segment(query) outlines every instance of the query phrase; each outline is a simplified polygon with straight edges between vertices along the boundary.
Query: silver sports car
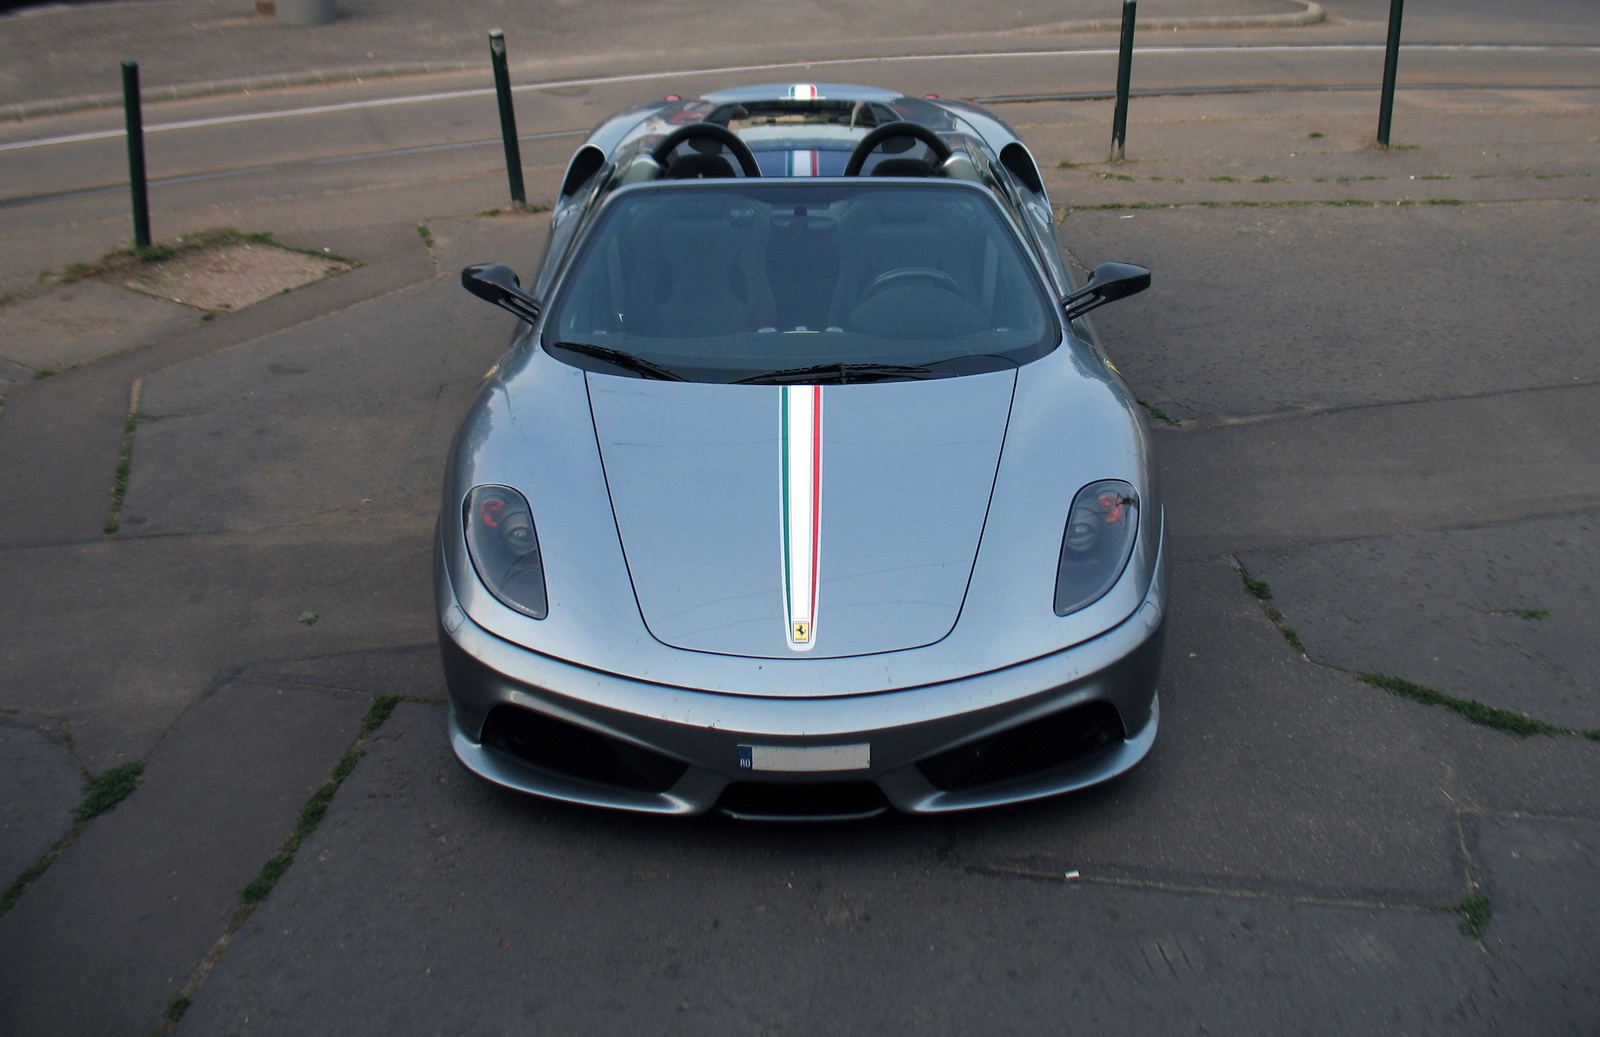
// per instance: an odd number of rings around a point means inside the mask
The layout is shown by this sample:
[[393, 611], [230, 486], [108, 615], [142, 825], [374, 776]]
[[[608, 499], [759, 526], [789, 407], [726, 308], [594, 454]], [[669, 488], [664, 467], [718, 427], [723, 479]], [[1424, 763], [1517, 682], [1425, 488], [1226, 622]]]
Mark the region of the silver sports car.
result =
[[1147, 269], [1110, 262], [1076, 285], [1055, 240], [1051, 206], [1032, 154], [1005, 122], [972, 104], [841, 84], [776, 84], [633, 106], [599, 124], [571, 158], [554, 207], [547, 256], [530, 287], [499, 263], [467, 268], [463, 286], [523, 319], [458, 434], [447, 465], [434, 571], [453, 749], [468, 768], [492, 782], [557, 799], [639, 811], [772, 818], [865, 816], [889, 808], [929, 814], [1025, 800], [1099, 783], [1136, 765], [1153, 743], [1167, 582], [1162, 509], [1142, 417], [1082, 315], [1150, 284]]

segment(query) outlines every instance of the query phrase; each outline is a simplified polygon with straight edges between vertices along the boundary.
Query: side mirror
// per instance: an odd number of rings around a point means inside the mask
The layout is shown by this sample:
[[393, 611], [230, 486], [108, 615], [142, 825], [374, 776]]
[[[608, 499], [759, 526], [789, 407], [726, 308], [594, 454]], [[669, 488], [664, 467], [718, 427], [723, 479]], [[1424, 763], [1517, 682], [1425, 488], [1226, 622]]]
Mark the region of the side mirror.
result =
[[1068, 320], [1075, 319], [1104, 304], [1141, 292], [1151, 285], [1151, 275], [1148, 269], [1131, 264], [1108, 262], [1097, 266], [1087, 284], [1063, 299], [1062, 304]]
[[463, 287], [473, 294], [503, 308], [530, 323], [534, 323], [540, 315], [541, 307], [536, 299], [522, 290], [516, 274], [510, 267], [503, 264], [480, 264], [467, 267], [462, 271], [461, 278]]

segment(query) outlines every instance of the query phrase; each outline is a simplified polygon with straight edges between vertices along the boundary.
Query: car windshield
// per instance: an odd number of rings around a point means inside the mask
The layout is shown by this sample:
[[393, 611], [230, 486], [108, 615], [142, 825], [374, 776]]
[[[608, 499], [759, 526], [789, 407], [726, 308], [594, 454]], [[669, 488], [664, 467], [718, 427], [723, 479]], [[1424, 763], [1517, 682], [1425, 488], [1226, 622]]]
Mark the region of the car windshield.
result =
[[1008, 367], [1035, 359], [1059, 344], [1062, 327], [1031, 266], [992, 200], [981, 190], [951, 183], [765, 182], [654, 184], [616, 195], [582, 248], [551, 307], [542, 341], [560, 358], [592, 369], [703, 381], [853, 381], [958, 375]]

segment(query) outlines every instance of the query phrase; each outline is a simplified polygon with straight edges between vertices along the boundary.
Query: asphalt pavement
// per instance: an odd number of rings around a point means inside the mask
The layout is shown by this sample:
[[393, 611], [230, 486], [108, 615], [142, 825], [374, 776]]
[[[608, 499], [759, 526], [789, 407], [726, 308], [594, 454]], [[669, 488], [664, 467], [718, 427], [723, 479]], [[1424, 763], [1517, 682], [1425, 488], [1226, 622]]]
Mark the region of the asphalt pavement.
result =
[[[452, 431], [509, 334], [511, 319], [461, 292], [453, 272], [474, 260], [536, 265], [545, 217], [505, 212], [493, 110], [473, 72], [152, 105], [149, 123], [213, 122], [152, 133], [159, 237], [226, 223], [362, 260], [361, 268], [212, 320], [89, 280], [50, 290], [36, 270], [94, 256], [127, 234], [114, 137], [0, 149], [0, 286], [0, 379], [0, 883], [48, 860], [0, 913], [0, 1031], [8, 1034], [661, 1032], [666, 1033], [1593, 1033], [1600, 1014], [1600, 739], [1593, 643], [1600, 448], [1589, 429], [1600, 395], [1595, 58], [1573, 50], [1410, 52], [1391, 151], [1371, 148], [1374, 95], [1357, 91], [1147, 97], [1134, 104], [1127, 164], [1106, 164], [1110, 107], [1103, 101], [998, 102], [1040, 158], [1072, 260], [1147, 262], [1156, 286], [1096, 316], [1107, 349], [1148, 411], [1162, 468], [1175, 562], [1160, 741], [1144, 765], [1109, 785], [1040, 804], [967, 816], [798, 827], [633, 818], [545, 803], [491, 788], [455, 765], [446, 743], [427, 563], [441, 460]], [[531, 194], [548, 194], [577, 130], [629, 99], [790, 73], [718, 71], [736, 43], [698, 51], [711, 10], [649, 6], [619, 39], [646, 41], [652, 25], [678, 49], [595, 56], [610, 7], [575, 5], [564, 71], [592, 81], [517, 95]], [[952, 95], [1002, 97], [1103, 87], [1106, 56], [935, 57], [1002, 50], [957, 15], [939, 49], [889, 24], [926, 13], [910, 5], [774, 12], [783, 26], [859, 14], [864, 31], [801, 55], [853, 61], [827, 74]], [[1175, 34], [1190, 49], [1139, 58], [1140, 86], [1370, 82], [1372, 51], [1295, 49], [1311, 35], [1367, 45], [1383, 4], [1345, 0], [1318, 27], [1260, 30], [1248, 54], [1225, 32]], [[1573, 43], [1592, 26], [1574, 4], [1461, 5], [1453, 18], [1419, 0], [1410, 10], [1437, 42]], [[92, 111], [0, 127], [0, 147], [113, 128], [118, 113]], [[73, 824], [88, 777], [142, 762], [141, 785], [108, 814]], [[116, 535], [103, 533], [122, 452], [130, 462]], [[197, 4], [77, 8], [91, 21]], [[302, 810], [334, 774], [347, 776], [309, 826]], [[1018, 8], [1018, 26], [1075, 15], [1059, 5]], [[283, 872], [268, 894], [240, 899], [263, 866]], [[339, 32], [391, 15], [351, 6]], [[872, 65], [873, 48], [923, 59]]]

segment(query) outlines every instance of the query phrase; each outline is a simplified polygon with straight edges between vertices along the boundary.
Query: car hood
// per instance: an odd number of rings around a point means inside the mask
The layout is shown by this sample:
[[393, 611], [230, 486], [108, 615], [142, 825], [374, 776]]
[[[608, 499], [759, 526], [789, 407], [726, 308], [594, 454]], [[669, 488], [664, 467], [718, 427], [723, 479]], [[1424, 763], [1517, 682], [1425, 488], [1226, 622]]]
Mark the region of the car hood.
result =
[[948, 635], [960, 614], [986, 518], [1015, 388], [1015, 370], [943, 379], [828, 386], [750, 386], [654, 381], [591, 373], [587, 376], [590, 405], [616, 524], [642, 617], [654, 638], [676, 648], [730, 655], [773, 658], [853, 656], [923, 647]]

